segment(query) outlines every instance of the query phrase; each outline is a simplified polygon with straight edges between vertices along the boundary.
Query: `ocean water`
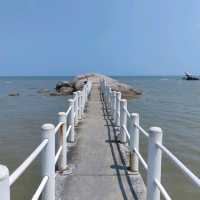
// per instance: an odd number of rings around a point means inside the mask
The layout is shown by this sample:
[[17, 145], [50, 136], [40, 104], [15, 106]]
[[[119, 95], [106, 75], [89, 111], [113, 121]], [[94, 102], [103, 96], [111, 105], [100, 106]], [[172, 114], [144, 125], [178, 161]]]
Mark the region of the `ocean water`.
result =
[[[129, 101], [128, 107], [131, 112], [138, 112], [140, 115], [140, 121], [143, 127], [148, 130], [150, 126], [158, 126], [162, 128], [164, 133], [163, 141], [165, 145], [191, 169], [200, 177], [200, 81], [192, 81], [192, 82], [181, 80], [181, 77], [114, 77], [124, 82], [132, 85], [137, 89], [142, 90], [143, 94], [136, 99]], [[71, 77], [0, 77], [0, 163], [8, 166], [11, 173], [34, 149], [40, 143], [41, 130], [40, 126], [44, 123], [57, 123], [57, 113], [67, 109], [67, 99], [70, 97], [48, 97], [38, 94], [37, 91], [43, 88], [51, 89], [55, 87], [56, 82], [60, 80], [67, 80]], [[182, 200], [187, 199], [200, 200], [200, 190], [192, 186], [191, 184], [173, 164], [164, 155], [162, 169], [163, 171], [162, 182], [170, 194], [173, 199]], [[12, 199], [17, 200], [23, 200], [31, 198], [40, 180], [39, 170], [40, 168], [40, 159], [39, 157], [16, 183], [12, 188]], [[145, 138], [141, 137], [139, 142], [141, 143], [140, 150], [146, 159], [146, 151], [147, 143]], [[8, 93], [15, 91], [20, 93], [20, 97], [9, 97]], [[142, 169], [144, 178], [146, 173]]]
[[[38, 94], [38, 90], [45, 88], [50, 89], [54, 89], [58, 80], [66, 80], [70, 77], [27, 77], [29, 78], [21, 77], [0, 77], [0, 163], [8, 166], [10, 173], [12, 173], [38, 145], [40, 143], [41, 135], [41, 126], [45, 123], [50, 123], [57, 124], [57, 113], [61, 111], [66, 111], [68, 107], [67, 101], [68, 97], [49, 97]], [[12, 200], [27, 200], [31, 198], [38, 185], [40, 178], [40, 158], [38, 158], [24, 174], [23, 176], [18, 179], [12, 188]], [[9, 92], [16, 91], [20, 93], [20, 96], [14, 97], [7, 96]]]
[[[130, 112], [136, 112], [140, 114], [140, 124], [148, 131], [150, 126], [157, 126], [163, 128], [163, 142], [167, 147], [170, 150], [200, 178], [200, 81], [189, 81], [181, 80], [181, 77], [119, 77], [118, 79], [124, 82], [132, 85], [143, 92], [143, 95], [135, 99], [128, 102], [128, 108]], [[182, 173], [166, 156], [163, 156], [162, 175], [162, 182], [173, 199], [180, 200], [200, 200], [200, 189], [192, 185], [190, 181], [188, 181]], [[146, 159], [147, 156], [147, 143], [146, 138], [142, 137], [140, 139], [140, 150]], [[146, 174], [143, 169], [143, 177], [146, 178]]]

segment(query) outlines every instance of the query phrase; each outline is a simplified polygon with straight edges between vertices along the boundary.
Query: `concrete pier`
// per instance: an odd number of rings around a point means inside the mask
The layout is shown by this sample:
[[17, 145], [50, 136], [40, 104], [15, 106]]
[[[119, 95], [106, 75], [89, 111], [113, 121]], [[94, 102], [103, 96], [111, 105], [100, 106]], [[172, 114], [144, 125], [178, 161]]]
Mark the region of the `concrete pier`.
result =
[[146, 190], [142, 179], [139, 173], [133, 173], [128, 170], [127, 155], [127, 147], [117, 141], [117, 137], [118, 133], [117, 129], [113, 124], [109, 116], [106, 111], [103, 101], [102, 101], [98, 85], [93, 84], [93, 86], [85, 115], [83, 120], [79, 125], [77, 132], [78, 137], [76, 145], [70, 148], [68, 154], [69, 165], [72, 169], [72, 174], [68, 175], [61, 175], [57, 174], [56, 179], [56, 200], [109, 200], [134, 199], [143, 200], [146, 196]]

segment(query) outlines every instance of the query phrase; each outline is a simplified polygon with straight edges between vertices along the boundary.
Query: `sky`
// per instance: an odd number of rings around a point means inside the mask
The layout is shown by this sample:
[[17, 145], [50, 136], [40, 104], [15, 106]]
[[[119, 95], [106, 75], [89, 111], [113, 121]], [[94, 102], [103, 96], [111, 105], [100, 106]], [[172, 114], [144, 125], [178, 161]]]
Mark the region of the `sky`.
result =
[[7, 0], [5, 1], [0, 1], [0, 76], [12, 75], [10, 76], [21, 75], [26, 76], [37, 75], [39, 76], [46, 75], [52, 76], [57, 75], [76, 75], [82, 73], [91, 72], [104, 73], [110, 75], [180, 75], [187, 71], [200, 75], [200, 1], [198, 0], [87, 0]]

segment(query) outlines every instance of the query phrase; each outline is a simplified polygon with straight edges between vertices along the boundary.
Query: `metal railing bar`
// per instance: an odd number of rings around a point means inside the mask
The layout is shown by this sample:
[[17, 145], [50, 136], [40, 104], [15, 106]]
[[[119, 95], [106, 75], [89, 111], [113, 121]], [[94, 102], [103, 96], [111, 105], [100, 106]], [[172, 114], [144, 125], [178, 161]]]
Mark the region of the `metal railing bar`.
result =
[[44, 189], [48, 181], [48, 176], [47, 176], [43, 177], [43, 178], [38, 188], [32, 198], [32, 200], [38, 200], [39, 199], [41, 194], [42, 194], [42, 192]]
[[130, 135], [126, 127], [124, 126], [121, 127], [124, 129], [124, 130], [126, 134], [127, 135], [129, 140], [130, 140]]
[[65, 114], [67, 116], [68, 116], [72, 108], [72, 106], [70, 106]]
[[25, 161], [12, 173], [9, 178], [9, 185], [12, 186], [12, 185], [23, 173], [30, 165], [41, 152], [45, 147], [48, 143], [48, 139], [44, 139], [42, 143], [37, 147]]
[[143, 133], [148, 139], [149, 135], [148, 132], [143, 129], [140, 125], [136, 124], [133, 125], [141, 131], [141, 133]]
[[70, 131], [72, 127], [71, 125], [70, 125], [67, 130], [66, 133], [66, 140], [68, 138]]
[[63, 146], [60, 146], [56, 154], [55, 159], [55, 165], [58, 161], [58, 160], [63, 148]]
[[135, 149], [137, 148], [134, 148], [134, 151], [138, 157], [143, 166], [146, 170], [148, 170], [148, 166], [146, 162], [143, 158], [141, 154]]
[[172, 198], [171, 198], [166, 190], [160, 182], [156, 179], [154, 181], [156, 185], [165, 199], [168, 200], [172, 200]]
[[126, 112], [128, 117], [130, 118], [131, 114], [130, 116], [130, 113], [127, 108], [123, 106], [123, 108]]
[[55, 134], [56, 134], [64, 123], [65, 122], [62, 122], [58, 123], [58, 124], [55, 129]]
[[167, 149], [164, 145], [157, 143], [156, 142], [157, 147], [161, 149], [173, 162], [176, 166], [182, 170], [182, 171], [186, 176], [187, 177], [196, 185], [199, 187], [200, 187], [200, 179], [192, 172], [181, 162], [178, 158]]

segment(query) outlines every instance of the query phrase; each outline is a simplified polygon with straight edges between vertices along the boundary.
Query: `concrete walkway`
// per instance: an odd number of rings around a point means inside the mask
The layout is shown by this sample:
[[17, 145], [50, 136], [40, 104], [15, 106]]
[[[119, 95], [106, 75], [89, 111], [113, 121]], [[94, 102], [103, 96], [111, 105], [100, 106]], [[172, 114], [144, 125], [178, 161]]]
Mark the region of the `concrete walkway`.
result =
[[62, 186], [63, 190], [61, 195], [56, 199], [63, 200], [105, 200], [138, 199], [144, 199], [145, 191], [143, 182], [139, 174], [131, 174], [127, 171], [126, 162], [124, 158], [122, 149], [124, 149], [122, 145], [117, 142], [116, 132], [111, 121], [107, 115], [100, 97], [100, 93], [97, 86], [93, 86], [85, 117], [78, 131], [78, 143], [74, 147], [70, 149], [70, 162], [73, 167], [73, 174], [65, 177]]

